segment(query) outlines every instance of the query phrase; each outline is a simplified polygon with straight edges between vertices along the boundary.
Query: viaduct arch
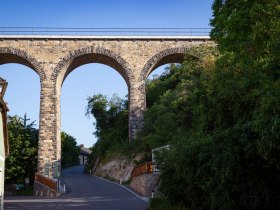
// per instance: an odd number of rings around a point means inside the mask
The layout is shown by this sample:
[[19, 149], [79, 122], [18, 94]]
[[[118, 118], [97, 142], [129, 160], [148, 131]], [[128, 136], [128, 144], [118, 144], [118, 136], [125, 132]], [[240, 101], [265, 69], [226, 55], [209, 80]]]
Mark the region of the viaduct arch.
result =
[[[143, 36], [115, 36], [111, 37], [101, 36], [63, 36], [17, 35], [0, 35], [0, 64], [11, 63], [17, 63], [25, 65], [31, 68], [39, 75], [41, 84], [40, 97], [39, 141], [38, 160], [38, 172], [44, 175], [46, 163], [52, 163], [61, 158], [60, 119], [60, 97], [61, 87], [66, 77], [76, 68], [84, 64], [91, 63], [99, 63], [108, 65], [118, 71], [125, 81], [128, 87], [129, 97], [129, 137], [132, 142], [136, 137], [138, 132], [142, 129], [144, 121], [143, 114], [146, 107], [145, 82], [149, 74], [156, 68], [167, 63], [182, 63], [186, 50], [201, 45], [213, 45], [209, 37], [181, 36], [162, 37], [154, 36], [149, 37]], [[50, 171], [50, 176], [52, 176], [52, 171]]]

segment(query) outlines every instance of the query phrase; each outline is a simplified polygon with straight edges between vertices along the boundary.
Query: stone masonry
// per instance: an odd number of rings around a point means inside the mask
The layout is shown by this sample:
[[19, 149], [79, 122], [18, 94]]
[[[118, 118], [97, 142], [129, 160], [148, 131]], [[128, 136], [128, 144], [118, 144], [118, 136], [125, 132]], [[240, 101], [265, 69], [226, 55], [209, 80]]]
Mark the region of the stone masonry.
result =
[[139, 176], [133, 178], [129, 186], [135, 191], [146, 197], [152, 197], [152, 193], [154, 193], [154, 195], [158, 195], [158, 188], [159, 182], [158, 184], [159, 179], [159, 175], [155, 174], [143, 174]]
[[115, 69], [123, 78], [127, 84], [129, 95], [129, 133], [130, 141], [134, 140], [137, 134], [143, 125], [143, 113], [146, 107], [145, 84], [146, 79], [151, 72], [156, 68], [164, 64], [171, 63], [180, 63], [189, 49], [199, 45], [212, 44], [208, 37], [132, 37], [109, 37], [101, 36], [97, 37], [91, 36], [53, 36], [19, 35], [9, 35], [11, 36], [0, 35], [0, 64], [15, 63], [26, 65], [35, 71], [40, 78], [41, 87], [40, 96], [39, 148], [38, 161], [38, 172], [43, 174], [46, 163], [51, 163], [61, 158], [60, 121], [60, 93], [63, 82], [70, 73], [78, 67], [84, 64], [91, 63], [99, 63], [107, 65]]

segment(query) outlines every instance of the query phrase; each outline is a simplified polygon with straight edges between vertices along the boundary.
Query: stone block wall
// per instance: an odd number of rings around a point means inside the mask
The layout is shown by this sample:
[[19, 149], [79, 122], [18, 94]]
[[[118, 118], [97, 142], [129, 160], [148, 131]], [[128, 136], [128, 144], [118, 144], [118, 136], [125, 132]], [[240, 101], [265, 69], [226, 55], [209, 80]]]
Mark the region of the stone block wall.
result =
[[144, 174], [133, 178], [130, 184], [130, 187], [137, 192], [146, 197], [151, 197], [154, 190], [155, 194], [157, 192], [158, 180], [158, 175], [154, 174]]
[[[115, 69], [123, 77], [127, 84], [129, 92], [129, 136], [131, 141], [137, 137], [137, 133], [142, 129], [144, 122], [143, 114], [146, 108], [145, 82], [148, 76], [155, 68], [168, 63], [181, 63], [185, 53], [194, 46], [214, 44], [206, 37], [111, 37], [98, 38], [94, 37], [81, 37], [70, 36], [66, 37], [52, 36], [41, 36], [16, 35], [6, 36], [0, 35], [0, 64], [13, 63], [17, 63], [28, 66], [38, 74], [41, 84], [39, 133], [38, 172], [44, 175], [46, 163], [51, 164], [61, 158], [60, 119], [60, 93], [63, 82], [70, 73], [78, 67], [84, 64], [91, 63], [99, 63], [107, 65]], [[48, 175], [52, 178], [52, 170]]]

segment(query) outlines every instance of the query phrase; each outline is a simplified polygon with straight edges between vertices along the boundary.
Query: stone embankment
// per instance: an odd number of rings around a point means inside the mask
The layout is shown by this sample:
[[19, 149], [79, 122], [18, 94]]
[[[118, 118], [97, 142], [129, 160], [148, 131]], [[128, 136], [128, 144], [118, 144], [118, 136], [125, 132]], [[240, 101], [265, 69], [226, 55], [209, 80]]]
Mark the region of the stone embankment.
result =
[[151, 197], [153, 193], [157, 194], [158, 176], [159, 175], [151, 174], [145, 174], [135, 177], [131, 180], [131, 174], [135, 166], [135, 162], [141, 160], [142, 156], [143, 155], [139, 155], [134, 158], [135, 159], [129, 160], [126, 158], [122, 157], [116, 158], [112, 160], [105, 163], [100, 162], [96, 164], [93, 171], [95, 175], [101, 177], [118, 182], [119, 183], [129, 182], [129, 187], [140, 194], [147, 197]]
[[117, 158], [119, 159], [112, 160], [106, 163], [99, 163], [95, 169], [94, 172], [95, 175], [119, 182], [125, 182], [129, 181], [130, 177], [131, 177], [131, 173], [134, 168], [135, 164], [134, 164], [133, 160], [129, 160], [125, 158]]
[[159, 178], [158, 174], [143, 174], [132, 179], [131, 183], [130, 184], [130, 188], [145, 196], [146, 197], [152, 197], [158, 194], [159, 194], [158, 189], [158, 178]]

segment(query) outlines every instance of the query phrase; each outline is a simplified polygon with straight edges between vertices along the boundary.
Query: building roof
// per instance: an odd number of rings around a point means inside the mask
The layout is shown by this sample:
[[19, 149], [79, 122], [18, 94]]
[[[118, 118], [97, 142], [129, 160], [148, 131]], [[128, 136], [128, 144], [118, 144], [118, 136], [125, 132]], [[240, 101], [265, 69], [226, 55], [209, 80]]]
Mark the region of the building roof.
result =
[[89, 155], [93, 152], [91, 150], [82, 146], [80, 148], [80, 154], [83, 155]]

